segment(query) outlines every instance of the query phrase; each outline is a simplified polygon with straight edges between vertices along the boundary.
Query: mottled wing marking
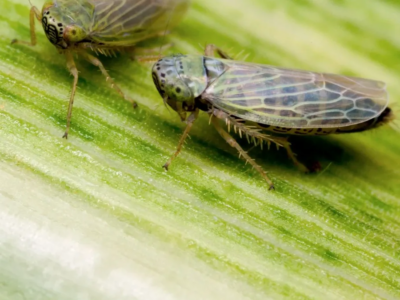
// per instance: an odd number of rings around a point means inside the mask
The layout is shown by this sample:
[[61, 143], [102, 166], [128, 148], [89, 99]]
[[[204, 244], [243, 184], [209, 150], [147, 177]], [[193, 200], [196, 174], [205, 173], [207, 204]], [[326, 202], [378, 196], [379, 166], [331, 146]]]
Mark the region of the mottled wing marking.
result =
[[112, 46], [134, 45], [135, 43], [160, 34], [167, 29], [174, 27], [180, 20], [189, 5], [189, 0], [87, 0], [95, 5], [94, 15], [90, 36], [94, 41]]
[[233, 115], [259, 123], [285, 127], [308, 128], [340, 127], [357, 124], [373, 118], [380, 114], [388, 104], [388, 97], [384, 83], [377, 81], [331, 74], [317, 73], [226, 60], [222, 60], [228, 69], [207, 88], [202, 97], [217, 107]]

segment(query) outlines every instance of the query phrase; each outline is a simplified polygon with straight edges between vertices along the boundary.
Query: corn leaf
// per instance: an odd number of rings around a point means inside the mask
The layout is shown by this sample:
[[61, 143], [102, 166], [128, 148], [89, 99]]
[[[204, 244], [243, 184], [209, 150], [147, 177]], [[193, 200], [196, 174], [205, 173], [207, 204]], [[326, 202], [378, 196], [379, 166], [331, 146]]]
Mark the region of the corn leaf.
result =
[[[395, 122], [370, 132], [326, 137], [299, 137], [291, 140], [300, 160], [320, 162], [322, 171], [316, 174], [301, 174], [288, 159], [283, 150], [252, 148], [245, 139], [235, 136], [249, 153], [267, 172], [276, 185], [276, 191], [271, 192], [259, 174], [237, 157], [237, 153], [224, 142], [208, 123], [206, 113], [197, 121], [180, 155], [166, 172], [161, 168], [175, 149], [184, 127], [175, 112], [165, 107], [153, 84], [150, 73], [151, 63], [134, 61], [127, 55], [110, 58], [100, 57], [110, 74], [126, 93], [140, 104], [136, 111], [107, 85], [99, 70], [82, 60], [77, 61], [80, 74], [69, 139], [61, 139], [66, 123], [66, 111], [72, 79], [65, 66], [65, 60], [47, 40], [40, 25], [35, 26], [39, 44], [33, 48], [9, 44], [13, 38], [29, 40], [29, 2], [24, 0], [1, 0], [0, 95], [0, 299], [367, 299], [399, 299], [400, 293], [400, 131]], [[393, 110], [397, 111], [400, 95], [400, 5], [397, 1], [359, 0], [326, 1], [218, 0], [194, 0], [185, 20], [166, 37], [143, 43], [142, 47], [156, 47], [171, 42], [175, 45], [165, 53], [201, 53], [205, 44], [214, 43], [241, 60], [293, 68], [358, 76], [387, 82]], [[32, 3], [40, 8], [44, 3], [36, 0]]]

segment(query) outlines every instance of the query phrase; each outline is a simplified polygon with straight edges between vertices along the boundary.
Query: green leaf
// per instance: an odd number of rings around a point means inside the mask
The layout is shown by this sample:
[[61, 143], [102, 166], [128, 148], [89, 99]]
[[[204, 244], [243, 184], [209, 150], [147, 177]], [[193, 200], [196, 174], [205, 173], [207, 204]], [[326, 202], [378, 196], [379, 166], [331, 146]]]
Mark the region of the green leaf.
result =
[[[152, 82], [150, 73], [151, 63], [132, 62], [128, 56], [120, 55], [116, 58], [101, 58], [110, 74], [126, 93], [140, 104], [135, 111], [108, 86], [98, 69], [81, 60], [77, 61], [80, 74], [69, 139], [61, 139], [66, 123], [66, 111], [72, 78], [65, 67], [65, 60], [48, 41], [37, 23], [38, 46], [30, 47], [9, 44], [13, 38], [29, 40], [29, 2], [24, 0], [1, 0], [0, 101], [0, 298], [9, 299], [347, 299], [398, 299], [400, 294], [400, 131], [395, 123], [370, 132], [320, 138], [293, 138], [292, 143], [301, 160], [321, 161], [322, 171], [318, 174], [302, 174], [297, 171], [283, 151], [252, 149], [249, 154], [268, 172], [277, 189], [271, 193], [262, 178], [239, 158], [209, 125], [206, 113], [196, 123], [183, 151], [166, 173], [161, 167], [174, 151], [184, 127], [175, 112], [165, 107]], [[202, 53], [201, 45], [212, 43], [241, 58], [248, 54], [247, 61], [308, 70], [360, 76], [387, 82], [393, 109], [398, 111], [400, 72], [400, 5], [397, 1], [359, 0], [326, 1], [218, 0], [195, 0], [185, 20], [166, 38], [143, 44], [157, 47], [161, 43], [174, 42], [171, 52]], [[37, 0], [32, 3], [41, 8], [42, 3]], [[242, 146], [251, 149], [243, 139]]]

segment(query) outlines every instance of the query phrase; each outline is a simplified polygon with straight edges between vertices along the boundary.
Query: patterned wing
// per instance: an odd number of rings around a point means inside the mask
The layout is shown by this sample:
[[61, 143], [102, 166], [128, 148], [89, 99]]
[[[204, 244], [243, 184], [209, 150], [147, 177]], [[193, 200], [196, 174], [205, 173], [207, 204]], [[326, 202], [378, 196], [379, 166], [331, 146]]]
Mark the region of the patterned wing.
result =
[[225, 65], [226, 71], [211, 83], [202, 96], [206, 100], [210, 101], [213, 105], [233, 115], [259, 123], [283, 127], [310, 128], [343, 127], [363, 122], [378, 116], [386, 107], [388, 103], [388, 96], [383, 82], [339, 75], [319, 73], [279, 68], [271, 66], [245, 63], [227, 60], [221, 60]]
[[130, 46], [135, 44], [140, 41], [153, 37], [176, 25], [181, 20], [189, 5], [190, 0], [86, 0], [92, 3], [95, 7], [90, 37], [95, 41], [111, 46]]

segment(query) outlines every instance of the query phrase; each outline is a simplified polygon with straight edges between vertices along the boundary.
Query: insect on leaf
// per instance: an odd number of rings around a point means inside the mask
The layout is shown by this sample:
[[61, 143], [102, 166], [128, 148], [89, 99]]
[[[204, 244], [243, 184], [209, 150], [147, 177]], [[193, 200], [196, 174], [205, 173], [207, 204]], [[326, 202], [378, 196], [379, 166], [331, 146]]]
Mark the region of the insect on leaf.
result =
[[34, 6], [30, 10], [31, 42], [13, 40], [12, 43], [26, 44], [32, 46], [36, 45], [35, 24], [35, 18], [41, 22], [46, 35], [50, 42], [66, 57], [68, 69], [74, 78], [70, 98], [67, 117], [67, 126], [63, 137], [68, 138], [74, 98], [78, 81], [78, 71], [72, 54], [76, 53], [100, 69], [107, 81], [121, 97], [130, 102], [136, 107], [136, 102], [126, 95], [111, 78], [99, 59], [92, 55], [87, 50], [106, 55], [111, 55], [118, 51], [133, 51], [134, 47], [138, 42], [163, 34], [167, 26], [172, 27], [178, 24], [189, 5], [189, 0], [53, 0], [45, 2], [41, 12]]

